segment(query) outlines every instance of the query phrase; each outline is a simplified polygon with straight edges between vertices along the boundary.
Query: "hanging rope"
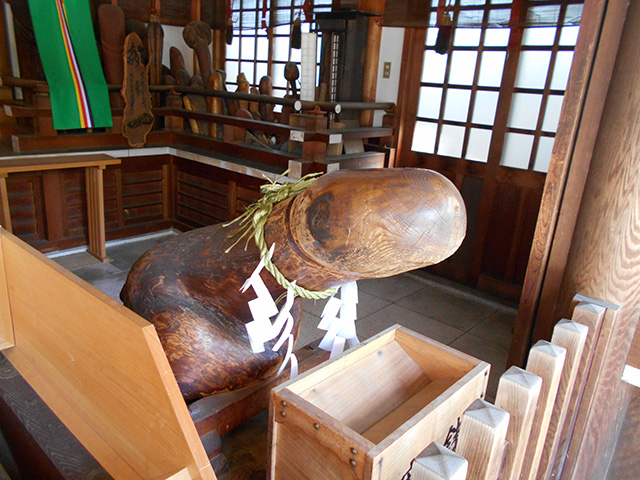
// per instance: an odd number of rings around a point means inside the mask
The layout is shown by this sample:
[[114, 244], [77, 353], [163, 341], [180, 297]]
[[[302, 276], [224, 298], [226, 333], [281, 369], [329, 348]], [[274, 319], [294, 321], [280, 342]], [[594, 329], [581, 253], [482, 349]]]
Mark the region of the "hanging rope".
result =
[[[320, 173], [306, 175], [295, 183], [278, 184], [279, 177], [276, 181], [271, 180], [260, 188], [263, 197], [249, 206], [241, 216], [223, 226], [227, 227], [235, 223], [239, 223], [238, 228], [228, 236], [232, 237], [240, 234], [239, 238], [224, 253], [229, 253], [243, 238], [247, 237], [245, 248], [247, 248], [249, 241], [253, 238], [260, 253], [260, 257], [264, 262], [265, 267], [285, 290], [291, 289], [300, 297], [316, 300], [327, 298], [334, 294], [339, 287], [332, 288], [324, 291], [314, 291], [308, 290], [287, 279], [272, 262], [269, 255], [269, 249], [264, 238], [264, 228], [274, 205], [303, 191], [314, 182]], [[282, 175], [287, 175], [288, 171]]]

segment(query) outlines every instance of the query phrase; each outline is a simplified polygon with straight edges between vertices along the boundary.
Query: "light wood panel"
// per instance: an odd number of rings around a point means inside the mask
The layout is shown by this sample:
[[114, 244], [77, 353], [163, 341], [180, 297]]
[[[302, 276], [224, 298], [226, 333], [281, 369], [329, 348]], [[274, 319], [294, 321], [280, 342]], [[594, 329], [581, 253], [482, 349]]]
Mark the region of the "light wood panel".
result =
[[5, 351], [5, 355], [65, 424], [111, 475], [117, 478], [140, 479], [170, 478], [186, 469], [190, 478], [216, 479], [209, 464], [153, 326], [104, 294], [84, 282], [5, 231], [0, 232], [16, 346]]
[[0, 351], [15, 345], [13, 326], [13, 322], [11, 317], [11, 313], [7, 283], [3, 249], [0, 247]]
[[537, 478], [543, 480], [551, 477], [553, 469], [554, 460], [559, 447], [562, 432], [560, 428], [564, 425], [577, 376], [583, 351], [589, 330], [587, 326], [567, 319], [564, 319], [557, 323], [551, 340], [553, 344], [566, 349], [566, 357], [555, 402], [551, 416], [543, 451], [539, 466]]
[[516, 480], [520, 479], [520, 474], [534, 417], [542, 384], [542, 380], [539, 376], [515, 366], [511, 366], [500, 378], [496, 398], [495, 405], [509, 413], [510, 419], [506, 439], [509, 445], [501, 478], [505, 480]]
[[462, 418], [460, 434], [457, 448], [457, 452], [469, 462], [468, 479], [473, 480], [492, 480], [498, 478], [502, 462], [506, 435], [509, 422], [509, 413], [479, 398], [466, 410]]
[[541, 339], [531, 348], [527, 365], [527, 371], [542, 377], [542, 387], [538, 402], [538, 406], [532, 427], [527, 448], [528, 453], [523, 464], [521, 476], [524, 480], [534, 480], [536, 476], [553, 408], [554, 402], [556, 397], [566, 355], [566, 350]]

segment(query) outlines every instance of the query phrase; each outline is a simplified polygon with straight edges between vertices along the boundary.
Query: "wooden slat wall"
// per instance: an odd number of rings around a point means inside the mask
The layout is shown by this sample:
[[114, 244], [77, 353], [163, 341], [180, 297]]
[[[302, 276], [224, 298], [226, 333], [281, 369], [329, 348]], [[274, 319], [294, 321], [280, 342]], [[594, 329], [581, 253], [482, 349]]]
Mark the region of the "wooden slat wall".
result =
[[[121, 165], [110, 166], [104, 170], [105, 224], [108, 240], [173, 228], [185, 230], [230, 220], [242, 213], [245, 207], [260, 197], [259, 189], [267, 180], [247, 176], [208, 165], [167, 155], [124, 158]], [[7, 185], [14, 230], [17, 236], [44, 252], [86, 245], [88, 240], [85, 174], [83, 168], [58, 171], [12, 174], [8, 176]]]

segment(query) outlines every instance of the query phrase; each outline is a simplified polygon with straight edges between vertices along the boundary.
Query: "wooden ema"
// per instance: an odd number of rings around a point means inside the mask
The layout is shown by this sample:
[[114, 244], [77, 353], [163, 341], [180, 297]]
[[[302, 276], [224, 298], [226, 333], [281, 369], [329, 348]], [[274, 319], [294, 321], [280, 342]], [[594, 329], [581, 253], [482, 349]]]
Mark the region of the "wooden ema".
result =
[[433, 440], [443, 442], [451, 426], [456, 424], [461, 413], [477, 398], [484, 394], [488, 377], [489, 365], [404, 328], [395, 326], [370, 339], [329, 362], [319, 366], [273, 390], [270, 408], [270, 444], [269, 473], [271, 479], [325, 479], [329, 478], [356, 479], [400, 478], [409, 470], [411, 461]]
[[55, 413], [113, 478], [142, 479], [216, 479], [213, 473], [156, 334], [153, 326], [107, 296], [40, 254], [4, 230], [0, 230], [3, 276], [8, 284], [0, 292], [10, 309], [3, 307], [0, 335], [6, 347], [13, 329], [15, 346], [3, 349], [3, 353]]
[[11, 234], [12, 227], [6, 181], [8, 174], [12, 173], [36, 171], [45, 171], [73, 168], [84, 168], [86, 181], [89, 248], [87, 252], [102, 262], [108, 261], [106, 253], [106, 245], [103, 182], [103, 171], [107, 165], [116, 165], [121, 163], [121, 159], [117, 159], [105, 154], [85, 154], [68, 156], [58, 155], [31, 157], [27, 156], [17, 159], [4, 160], [0, 162], [0, 224]]
[[148, 67], [142, 62], [141, 55], [143, 48], [142, 42], [136, 33], [131, 33], [125, 38], [124, 51], [125, 60], [124, 65], [124, 78], [121, 93], [125, 101], [124, 119], [122, 125], [122, 135], [127, 138], [130, 147], [141, 147], [145, 145], [147, 136], [153, 127], [154, 119], [152, 112], [152, 104], [151, 95], [149, 90]]

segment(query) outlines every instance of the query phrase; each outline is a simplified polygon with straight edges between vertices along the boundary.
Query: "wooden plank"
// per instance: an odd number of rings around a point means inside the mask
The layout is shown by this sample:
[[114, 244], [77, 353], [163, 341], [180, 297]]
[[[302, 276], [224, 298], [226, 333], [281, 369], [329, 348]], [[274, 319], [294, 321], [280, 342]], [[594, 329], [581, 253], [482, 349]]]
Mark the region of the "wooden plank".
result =
[[509, 413], [481, 399], [477, 399], [465, 412], [462, 419], [457, 449], [458, 454], [466, 458], [469, 463], [468, 476], [469, 480], [493, 480], [498, 478], [502, 463], [506, 437], [509, 421]]
[[80, 155], [58, 155], [36, 156], [26, 156], [19, 158], [13, 158], [0, 161], [0, 173], [24, 172], [29, 171], [40, 171], [56, 169], [75, 168], [105, 165], [115, 165], [121, 163], [121, 160], [105, 154], [84, 154]]
[[87, 252], [102, 262], [107, 262], [105, 224], [104, 205], [103, 176], [104, 166], [91, 166], [85, 167], [87, 202], [87, 214], [89, 229], [88, 233], [89, 239], [89, 245]]
[[501, 478], [505, 480], [519, 480], [530, 432], [537, 406], [538, 400], [542, 385], [542, 380], [539, 376], [515, 366], [513, 366], [500, 377], [495, 403], [496, 406], [508, 412], [510, 416], [510, 421], [506, 439], [509, 445]]
[[608, 458], [612, 453], [613, 445], [602, 443], [607, 438], [609, 443], [614, 441], [609, 436], [612, 426], [616, 425], [620, 411], [619, 399], [622, 374], [630, 347], [632, 335], [636, 328], [638, 320], [636, 315], [622, 319], [621, 309], [609, 304], [606, 311], [584, 392], [574, 427], [563, 471], [570, 478], [576, 480], [604, 474], [602, 469], [609, 465], [598, 464], [602, 457]]
[[7, 187], [7, 173], [0, 173], [0, 226], [4, 227], [8, 232], [12, 232], [12, 227]]
[[13, 322], [9, 300], [9, 297], [3, 248], [2, 247], [2, 236], [0, 236], [0, 351], [15, 345], [15, 340], [13, 326]]
[[186, 467], [192, 478], [215, 479], [153, 326], [104, 294], [87, 284], [6, 232], [2, 232], [2, 244], [6, 267], [10, 302], [14, 323], [16, 347], [6, 350], [5, 355], [63, 422], [114, 478], [149, 479], [172, 475]]
[[524, 461], [521, 476], [523, 480], [532, 480], [536, 478], [538, 468], [557, 392], [566, 355], [566, 350], [541, 339], [532, 347], [529, 356], [526, 370], [542, 377], [542, 386], [537, 409], [527, 447], [527, 455]]
[[560, 430], [561, 434], [559, 444], [554, 461], [553, 471], [556, 472], [560, 470], [565, 459], [569, 443], [579, 409], [581, 400], [585, 389], [598, 338], [600, 333], [606, 310], [605, 306], [597, 305], [588, 301], [577, 301], [573, 311], [572, 320], [585, 326], [588, 328], [587, 336], [576, 374], [576, 378], [573, 390], [570, 397], [568, 407], [568, 413]]
[[465, 480], [468, 468], [468, 463], [466, 459], [437, 443], [433, 442], [427, 448], [414, 462], [411, 471], [411, 480]]
[[552, 312], [556, 309], [557, 298], [569, 252], [587, 175], [611, 77], [626, 13], [628, 2], [609, 2], [605, 0], [586, 0], [584, 6], [580, 30], [555, 141], [538, 219], [514, 334], [516, 341], [512, 344], [508, 361], [512, 364], [524, 365], [534, 326], [537, 338], [549, 338], [554, 323], [564, 312], [557, 316]]
[[539, 467], [538, 479], [549, 479], [552, 474], [555, 457], [559, 447], [562, 432], [560, 428], [564, 425], [577, 376], [584, 348], [589, 330], [587, 326], [563, 318], [556, 326], [551, 340], [553, 344], [557, 345], [566, 349], [567, 353], [555, 403], [550, 420], [548, 431]]

